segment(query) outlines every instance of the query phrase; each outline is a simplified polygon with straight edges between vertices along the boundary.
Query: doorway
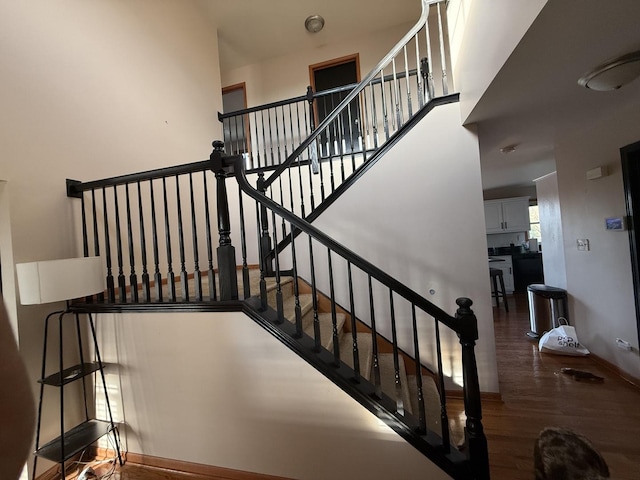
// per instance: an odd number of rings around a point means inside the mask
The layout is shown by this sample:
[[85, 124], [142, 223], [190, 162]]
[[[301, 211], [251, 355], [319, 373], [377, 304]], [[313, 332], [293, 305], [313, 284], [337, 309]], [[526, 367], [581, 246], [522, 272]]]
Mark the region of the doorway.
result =
[[[237, 154], [249, 153], [249, 131], [250, 131], [248, 114], [229, 118], [225, 118], [223, 122], [223, 132], [225, 143], [225, 150], [230, 153]], [[246, 85], [243, 81], [241, 83], [222, 88], [222, 93], [223, 113], [233, 112], [246, 109], [247, 108]]]
[[632, 272], [634, 291], [634, 297], [639, 341], [640, 339], [640, 142], [636, 142], [620, 149], [621, 153], [623, 179], [628, 227]]
[[[359, 83], [360, 78], [359, 54], [350, 55], [309, 66], [310, 80], [314, 92], [330, 92], [315, 99], [315, 121], [317, 127], [350, 92], [350, 90], [332, 91], [341, 87]], [[339, 115], [337, 125], [320, 135], [322, 157], [354, 152], [360, 150], [360, 107], [357, 99], [354, 99], [346, 110]]]

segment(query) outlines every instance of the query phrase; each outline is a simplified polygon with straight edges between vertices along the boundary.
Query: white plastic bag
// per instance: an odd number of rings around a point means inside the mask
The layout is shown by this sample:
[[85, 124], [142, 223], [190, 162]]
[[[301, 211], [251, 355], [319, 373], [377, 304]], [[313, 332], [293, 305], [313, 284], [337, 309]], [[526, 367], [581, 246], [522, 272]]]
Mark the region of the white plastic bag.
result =
[[[539, 352], [553, 353], [561, 355], [580, 356], [588, 355], [589, 351], [579, 343], [575, 328], [567, 324], [557, 326], [559, 327], [554, 328], [543, 334], [539, 341]], [[565, 318], [561, 317], [557, 320], [566, 322]]]

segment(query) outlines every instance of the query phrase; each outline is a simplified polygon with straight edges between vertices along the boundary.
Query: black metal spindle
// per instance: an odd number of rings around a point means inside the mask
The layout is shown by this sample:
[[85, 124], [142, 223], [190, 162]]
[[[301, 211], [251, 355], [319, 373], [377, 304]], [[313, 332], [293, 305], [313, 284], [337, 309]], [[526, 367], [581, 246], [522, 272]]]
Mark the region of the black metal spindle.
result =
[[109, 303], [115, 303], [115, 288], [112, 268], [112, 264], [110, 240], [109, 228], [108, 211], [106, 197], [106, 187], [102, 187], [103, 209], [104, 228], [105, 240], [106, 263], [107, 275], [106, 279], [107, 283], [107, 296]]
[[193, 182], [193, 177], [192, 173], [189, 173], [190, 204], [192, 232], [192, 238], [194, 265], [194, 299], [201, 302], [203, 298], [202, 289], [202, 279], [199, 264], [198, 241], [198, 237], [195, 204]]
[[[422, 434], [426, 433], [426, 424], [425, 405], [422, 376], [422, 368], [419, 345], [419, 340], [417, 326], [416, 310], [414, 302], [411, 306], [412, 316], [412, 331], [414, 343], [414, 361], [416, 372], [417, 399], [418, 405], [418, 410], [419, 432]], [[448, 431], [448, 423], [447, 425], [447, 433]]]
[[316, 280], [313, 248], [313, 240], [311, 236], [308, 236], [309, 240], [309, 252], [310, 270], [312, 294], [312, 298], [314, 341], [314, 352], [321, 352], [321, 338], [320, 325], [318, 311], [318, 306]]
[[238, 189], [239, 214], [240, 216], [240, 232], [241, 244], [242, 266], [243, 290], [243, 298], [247, 299], [251, 297], [250, 286], [249, 270], [247, 262], [247, 255], [246, 232], [243, 201], [243, 194], [241, 189]]
[[[300, 202], [301, 218], [304, 218], [306, 214], [305, 209], [305, 197], [303, 189], [302, 170], [302, 154], [298, 157], [297, 162], [298, 176], [300, 196]], [[302, 134], [300, 120], [300, 116], [299, 105], [300, 104], [296, 103], [296, 112], [297, 124], [298, 138], [302, 140]]]
[[138, 180], [137, 185], [138, 201], [140, 233], [141, 249], [142, 273], [141, 277], [142, 283], [142, 294], [144, 302], [149, 302], [151, 298], [149, 276], [147, 260], [146, 231], [144, 221], [144, 212], [142, 200], [141, 184]]
[[[81, 223], [83, 242], [83, 256], [88, 258], [89, 254], [88, 241], [87, 227], [87, 223], [85, 207], [85, 202], [84, 193], [82, 193], [81, 198]], [[93, 295], [89, 295], [85, 297], [85, 301], [89, 303], [93, 302]]]
[[[75, 319], [76, 333], [78, 344], [78, 354], [80, 361], [81, 370], [84, 372], [85, 366], [82, 338], [83, 336], [81, 332], [79, 314], [75, 312], [74, 317]], [[87, 395], [86, 378], [83, 374], [82, 379], [82, 385], [84, 404], [85, 421], [89, 421], [89, 412], [88, 408]]]
[[172, 266], [172, 253], [169, 212], [166, 182], [166, 177], [162, 177], [164, 211], [165, 229], [165, 238], [167, 261], [167, 281], [168, 297], [169, 301], [174, 302], [176, 301], [176, 296], [175, 275]]
[[354, 381], [360, 384], [361, 378], [359, 352], [357, 329], [357, 320], [355, 308], [354, 293], [351, 262], [347, 262], [348, 283], [350, 312], [352, 344], [352, 350], [354, 370]]
[[333, 344], [334, 367], [340, 367], [340, 359], [339, 336], [337, 321], [337, 315], [335, 295], [334, 278], [331, 251], [328, 247], [327, 250], [328, 268], [330, 291], [331, 313]]
[[180, 261], [180, 277], [182, 296], [182, 301], [186, 302], [189, 300], [188, 277], [186, 270], [186, 266], [184, 242], [184, 233], [182, 216], [181, 199], [179, 176], [175, 175], [176, 195], [177, 218], [178, 226], [179, 255]]
[[205, 213], [205, 228], [207, 251], [207, 273], [209, 297], [210, 301], [216, 301], [216, 294], [215, 273], [213, 263], [213, 250], [210, 215], [208, 189], [207, 176], [207, 172], [203, 170], [204, 209]]
[[295, 328], [296, 326], [295, 338], [301, 338], [303, 333], [302, 324], [302, 317], [301, 306], [299, 296], [299, 284], [295, 237], [296, 229], [292, 227], [290, 235], [291, 241], [292, 272], [293, 278], [294, 311], [295, 317]]
[[264, 237], [262, 225], [262, 220], [261, 207], [263, 206], [256, 201], [256, 221], [257, 239], [259, 247], [258, 250], [259, 262], [260, 278], [259, 285], [261, 305], [260, 307], [261, 311], [265, 311], [268, 306], [268, 300], [266, 284], [266, 267], [267, 261], [265, 258], [265, 252], [261, 245], [263, 241]]
[[446, 401], [444, 377], [442, 366], [442, 351], [439, 320], [435, 319], [436, 355], [437, 355], [438, 375], [438, 382], [440, 402], [441, 433], [443, 440], [443, 445], [446, 451], [448, 452], [450, 448], [450, 444], [448, 422], [448, 415], [446, 405]]
[[375, 389], [375, 394], [378, 398], [382, 398], [381, 379], [380, 365], [379, 361], [378, 344], [374, 300], [371, 275], [369, 273], [368, 278], [369, 301], [370, 307], [370, 312], [371, 330], [373, 350], [373, 369]]
[[[91, 188], [92, 210], [92, 223], [93, 227], [94, 247], [94, 256], [100, 256], [100, 245], [98, 229], [97, 213], [95, 193], [95, 189]], [[97, 295], [98, 302], [104, 302], [104, 292], [99, 292]]]
[[126, 213], [127, 223], [127, 230], [128, 244], [130, 268], [130, 274], [129, 278], [130, 282], [130, 294], [132, 303], [138, 303], [139, 299], [138, 293], [137, 276], [135, 269], [135, 261], [133, 239], [132, 223], [130, 201], [129, 184], [126, 182], [125, 187]]
[[394, 365], [394, 373], [395, 393], [397, 409], [400, 414], [404, 414], [405, 407], [403, 399], [401, 379], [400, 375], [399, 354], [396, 322], [394, 302], [393, 292], [391, 288], [389, 288], [390, 321], [392, 332], [392, 353]]
[[[349, 134], [350, 148], [352, 173], [355, 171], [356, 167], [355, 161], [355, 157], [356, 149], [354, 145], [354, 141], [353, 120], [352, 116], [351, 103], [347, 107], [347, 111]], [[343, 168], [343, 174], [342, 181], [345, 182], [344, 172]], [[357, 125], [360, 121], [356, 118], [355, 121]]]
[[[273, 268], [269, 259], [272, 246], [271, 245], [271, 238], [269, 234], [268, 216], [266, 207], [260, 203], [259, 210], [261, 233], [259, 244], [263, 262], [262, 268], [266, 276], [273, 275]], [[264, 173], [259, 171], [257, 185], [257, 190], [266, 196], [266, 191], [264, 187]]]
[[276, 218], [275, 213], [273, 210], [272, 213], [273, 237], [275, 270], [276, 292], [276, 301], [277, 319], [276, 323], [281, 324], [284, 322], [284, 310], [283, 297], [281, 285], [281, 274], [280, 272], [278, 240], [276, 224]]
[[163, 301], [162, 285], [162, 277], [159, 265], [159, 256], [158, 235], [157, 230], [156, 207], [153, 180], [150, 180], [149, 182], [151, 209], [152, 229], [152, 241], [154, 265], [154, 283], [155, 297], [156, 301], [161, 302]]
[[118, 275], [119, 303], [126, 303], [126, 281], [123, 269], [123, 258], [122, 243], [119, 212], [119, 205], [116, 185], [113, 189], [114, 193], [115, 216], [117, 251]]

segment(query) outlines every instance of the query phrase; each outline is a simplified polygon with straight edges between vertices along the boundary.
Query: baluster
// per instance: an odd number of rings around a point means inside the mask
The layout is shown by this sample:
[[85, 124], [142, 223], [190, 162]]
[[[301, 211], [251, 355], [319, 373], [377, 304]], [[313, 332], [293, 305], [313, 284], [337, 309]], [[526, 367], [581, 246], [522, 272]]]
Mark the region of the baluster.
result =
[[244, 299], [248, 299], [251, 295], [250, 290], [250, 284], [249, 271], [247, 263], [247, 252], [246, 237], [244, 213], [243, 200], [243, 193], [241, 189], [238, 189], [238, 195], [240, 219], [241, 252], [242, 256], [243, 293]]
[[406, 84], [407, 98], [408, 113], [409, 119], [413, 116], [412, 99], [411, 95], [410, 74], [408, 62], [408, 57], [406, 44], [403, 49], [404, 53], [405, 73]]
[[113, 187], [114, 192], [115, 214], [116, 233], [117, 249], [118, 273], [119, 302], [126, 303], [126, 282], [123, 267], [123, 260], [122, 243], [120, 226], [119, 209], [117, 190], [116, 186]]
[[360, 384], [361, 378], [357, 332], [357, 328], [355, 307], [353, 286], [351, 262], [347, 262], [348, 281], [349, 289], [350, 318], [351, 322], [352, 348], [354, 371], [354, 381]]
[[426, 101], [429, 101], [433, 99], [435, 95], [434, 92], [433, 75], [432, 66], [432, 54], [429, 23], [428, 18], [425, 24], [426, 48], [427, 57], [422, 61], [426, 63], [426, 70], [423, 63], [423, 72], [427, 72], [426, 83]]
[[376, 151], [378, 147], [378, 124], [376, 103], [375, 90], [375, 85], [372, 83], [370, 83], [371, 89], [371, 99], [373, 120], [372, 121], [372, 125], [373, 147]]
[[275, 160], [273, 140], [271, 112], [271, 108], [267, 110], [268, 120], [269, 142], [270, 154], [271, 162], [270, 166], [275, 166]]
[[128, 242], [130, 269], [130, 281], [131, 299], [132, 303], [138, 303], [139, 301], [137, 281], [137, 276], [135, 270], [135, 262], [133, 240], [131, 213], [130, 202], [129, 185], [128, 182], [125, 186], [126, 212], [127, 224]]
[[107, 271], [107, 297], [109, 303], [115, 303], [115, 290], [114, 279], [112, 269], [112, 262], [110, 244], [109, 225], [107, 204], [106, 197], [106, 187], [102, 187], [103, 209], [104, 226], [105, 238], [106, 265]]
[[292, 226], [290, 235], [291, 239], [292, 270], [293, 280], [293, 292], [295, 305], [294, 307], [296, 332], [295, 330], [294, 338], [301, 338], [303, 333], [302, 326], [302, 315], [299, 297], [299, 285], [296, 250], [295, 233], [296, 229]]
[[419, 107], [420, 109], [424, 106], [425, 102], [423, 86], [423, 72], [421, 66], [422, 63], [420, 57], [419, 35], [417, 33], [414, 38], [415, 38], [416, 67], [416, 76], [418, 97]]
[[383, 126], [385, 134], [385, 141], [389, 140], [389, 124], [388, 111], [385, 94], [384, 88], [385, 86], [385, 82], [384, 69], [380, 72], [381, 78], [381, 83], [380, 81], [381, 93], [382, 110], [383, 120]]
[[[264, 233], [262, 229], [262, 224], [261, 205], [256, 200], [256, 224], [258, 245], [259, 245], [258, 251], [259, 259], [260, 279], [259, 283], [260, 287], [260, 301], [261, 299], [260, 311], [265, 311], [268, 306], [268, 299], [266, 285], [266, 271], [265, 271], [267, 262], [262, 244], [264, 237]], [[260, 182], [259, 178], [258, 182]]]
[[[412, 303], [411, 307], [412, 309], [412, 333], [414, 341], [414, 358], [416, 375], [418, 410], [419, 430], [420, 434], [426, 434], [426, 424], [425, 405], [422, 376], [422, 366], [420, 356], [419, 344], [416, 313], [415, 304]], [[448, 422], [442, 426], [446, 426], [446, 430], [448, 435]], [[439, 342], [437, 342], [439, 347]]]
[[378, 344], [376, 324], [373, 292], [371, 275], [368, 275], [368, 284], [370, 308], [371, 324], [371, 328], [373, 351], [373, 367], [375, 390], [375, 394], [378, 398], [382, 398], [380, 365], [379, 362]]
[[463, 388], [466, 418], [465, 437], [465, 444], [473, 470], [478, 478], [489, 479], [489, 467], [487, 442], [482, 423], [481, 401], [476, 359], [474, 349], [478, 334], [477, 318], [471, 309], [472, 301], [467, 298], [460, 298], [456, 300], [458, 307], [455, 317], [459, 324], [459, 337], [462, 348]]
[[192, 228], [193, 253], [194, 259], [194, 296], [196, 301], [202, 301], [203, 297], [202, 292], [202, 283], [201, 272], [199, 266], [198, 241], [195, 207], [193, 183], [193, 178], [192, 173], [189, 173], [190, 201], [191, 220]]
[[[81, 200], [81, 221], [83, 249], [83, 257], [89, 257], [88, 240], [88, 236], [87, 231], [85, 205], [84, 192], [81, 192], [80, 196]], [[93, 302], [93, 296], [89, 295], [85, 297], [85, 302], [89, 303]]]
[[[92, 208], [92, 214], [93, 216], [92, 221], [93, 225], [94, 247], [94, 252], [95, 256], [100, 256], [100, 247], [98, 230], [97, 215], [96, 208], [95, 189], [91, 188]], [[104, 302], [104, 292], [97, 293], [97, 299], [100, 303]]]
[[176, 192], [176, 202], [177, 210], [178, 232], [180, 265], [180, 278], [182, 293], [182, 300], [186, 302], [189, 300], [188, 285], [188, 276], [186, 270], [185, 259], [184, 240], [183, 223], [182, 219], [181, 200], [180, 188], [178, 175], [175, 176]]
[[207, 250], [208, 268], [207, 272], [209, 296], [209, 301], [216, 301], [216, 294], [215, 273], [213, 263], [213, 253], [211, 229], [210, 213], [207, 180], [206, 176], [207, 172], [203, 170], [203, 185], [204, 193], [205, 215], [205, 226]]
[[390, 312], [390, 316], [392, 331], [392, 344], [394, 368], [395, 393], [397, 410], [400, 414], [404, 415], [404, 405], [400, 375], [399, 357], [398, 346], [397, 331], [395, 313], [393, 294], [393, 290], [389, 289]]
[[[307, 103], [309, 109], [307, 119], [308, 119], [307, 128], [307, 136], [309, 136], [316, 130], [314, 102], [314, 94], [311, 86], [307, 86]], [[310, 145], [310, 173], [316, 174], [320, 172], [319, 161], [319, 155], [322, 154], [318, 152], [318, 142], [321, 137], [317, 136]], [[312, 190], [311, 175], [309, 177], [311, 192]], [[313, 202], [310, 210], [314, 209]]]
[[[298, 176], [299, 184], [300, 198], [301, 218], [305, 218], [305, 206], [303, 186], [302, 175], [302, 154], [297, 158], [298, 168]], [[299, 103], [296, 103], [296, 115], [297, 119], [298, 139], [301, 140], [302, 136], [300, 121]]]
[[444, 377], [442, 366], [442, 350], [440, 336], [440, 329], [439, 322], [436, 318], [435, 321], [436, 348], [438, 372], [440, 403], [441, 433], [443, 440], [443, 446], [448, 453], [450, 449], [450, 443], [448, 423], [448, 415], [446, 405], [446, 401]]
[[[352, 169], [352, 173], [356, 170], [355, 160], [355, 152], [353, 134], [353, 121], [351, 107], [351, 103], [347, 105], [347, 113], [349, 129], [350, 148]], [[343, 174], [342, 181], [345, 182], [344, 169], [343, 170]], [[356, 124], [358, 124], [358, 120], [359, 119], [355, 118]], [[357, 107], [356, 112], [357, 114]]]
[[260, 168], [263, 166], [266, 167], [268, 166], [267, 141], [266, 143], [265, 121], [264, 118], [264, 110], [261, 110], [260, 114], [261, 116], [262, 138], [262, 142], [264, 151], [263, 156], [264, 161], [262, 166], [260, 163], [259, 163], [258, 167]]
[[439, 33], [440, 53], [441, 59], [442, 73], [443, 95], [448, 95], [448, 83], [446, 69], [445, 44], [443, 25], [442, 19], [441, 6], [440, 2], [436, 4], [437, 9], [438, 27]]
[[279, 260], [278, 238], [277, 236], [276, 219], [275, 212], [272, 210], [272, 225], [274, 225], [273, 232], [274, 255], [276, 290], [276, 302], [277, 318], [276, 323], [281, 325], [284, 321], [284, 315], [283, 298], [281, 286], [281, 278]]
[[401, 104], [399, 85], [396, 69], [396, 61], [395, 56], [392, 60], [392, 67], [393, 89], [390, 83], [390, 97], [393, 90], [392, 102], [394, 102], [395, 110], [395, 119], [396, 125], [393, 131], [397, 131], [402, 123], [400, 107], [400, 102]]
[[309, 240], [310, 273], [311, 279], [313, 310], [314, 347], [314, 351], [317, 353], [321, 351], [321, 336], [318, 312], [318, 306], [316, 282], [315, 269], [313, 250], [313, 240], [311, 236], [308, 236]]
[[216, 185], [217, 211], [219, 238], [219, 245], [217, 252], [220, 287], [220, 300], [238, 300], [237, 274], [236, 270], [235, 249], [232, 244], [230, 235], [231, 231], [226, 185], [226, 181], [227, 175], [224, 169], [224, 160], [222, 159], [223, 149], [223, 143], [219, 141], [214, 141], [213, 144], [214, 149], [210, 157], [216, 177]]
[[167, 275], [168, 300], [175, 303], [176, 299], [175, 276], [172, 267], [172, 254], [171, 243], [170, 226], [168, 206], [168, 201], [166, 183], [166, 177], [162, 178], [163, 191], [165, 226], [166, 253], [167, 255], [167, 266], [168, 268]]
[[[264, 205], [260, 204], [259, 210], [260, 212], [260, 217], [261, 235], [259, 244], [263, 262], [262, 269], [266, 276], [273, 275], [273, 269], [269, 259], [272, 246], [271, 245], [271, 239], [269, 235], [269, 229], [267, 211]], [[264, 173], [259, 171], [257, 184], [257, 188], [262, 194], [266, 196], [266, 190], [264, 186]]]
[[[343, 114], [341, 113], [336, 119], [335, 123], [337, 128], [338, 132], [339, 141], [338, 148], [340, 159], [340, 169], [342, 182], [344, 182], [345, 177], [344, 160], [344, 155], [346, 147], [345, 132], [346, 126], [344, 125]], [[332, 184], [332, 193], [335, 189]]]
[[331, 250], [327, 247], [328, 265], [330, 289], [331, 313], [332, 324], [333, 344], [334, 366], [339, 368], [340, 364], [339, 335], [337, 324], [337, 316], [335, 296], [334, 279], [331, 254]]
[[141, 185], [138, 180], [137, 185], [139, 213], [139, 220], [141, 240], [141, 250], [142, 272], [142, 284], [143, 302], [149, 302], [151, 297], [150, 292], [149, 275], [147, 267], [147, 260], [146, 237], [145, 231], [143, 209], [141, 189]]
[[159, 257], [158, 236], [157, 229], [156, 208], [153, 183], [151, 179], [149, 182], [151, 207], [152, 229], [152, 240], [154, 264], [154, 285], [156, 301], [161, 302], [163, 301], [162, 286], [162, 277], [159, 265]]

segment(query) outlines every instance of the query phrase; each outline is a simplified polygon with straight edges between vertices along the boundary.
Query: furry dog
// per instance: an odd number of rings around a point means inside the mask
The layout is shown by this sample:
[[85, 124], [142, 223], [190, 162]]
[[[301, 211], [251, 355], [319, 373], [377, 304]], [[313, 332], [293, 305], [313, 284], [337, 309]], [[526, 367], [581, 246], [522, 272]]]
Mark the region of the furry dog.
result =
[[546, 427], [540, 434], [534, 446], [534, 464], [536, 480], [600, 480], [609, 478], [609, 470], [604, 458], [595, 449], [588, 439], [566, 428]]

